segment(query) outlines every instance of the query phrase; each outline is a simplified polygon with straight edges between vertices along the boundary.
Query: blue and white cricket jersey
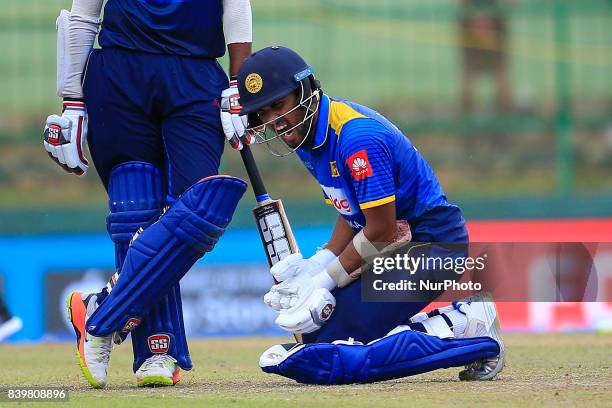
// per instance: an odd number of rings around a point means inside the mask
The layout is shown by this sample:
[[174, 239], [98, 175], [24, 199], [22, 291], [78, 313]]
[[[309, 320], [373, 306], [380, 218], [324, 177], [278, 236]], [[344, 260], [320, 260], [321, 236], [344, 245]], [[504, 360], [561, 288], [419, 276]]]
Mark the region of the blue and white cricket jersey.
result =
[[105, 6], [102, 27], [98, 42], [102, 48], [119, 48], [157, 54], [165, 54], [204, 58], [218, 58], [225, 54], [225, 40], [223, 34], [223, 0], [108, 0]]
[[413, 221], [432, 209], [438, 207], [456, 207], [448, 203], [444, 193], [433, 171], [418, 151], [396, 126], [376, 111], [352, 102], [323, 95], [319, 109], [318, 121], [312, 149], [300, 148], [297, 153], [308, 169], [321, 185], [326, 202], [334, 207], [354, 229], [359, 230], [365, 226], [363, 210], [395, 201], [397, 219]]

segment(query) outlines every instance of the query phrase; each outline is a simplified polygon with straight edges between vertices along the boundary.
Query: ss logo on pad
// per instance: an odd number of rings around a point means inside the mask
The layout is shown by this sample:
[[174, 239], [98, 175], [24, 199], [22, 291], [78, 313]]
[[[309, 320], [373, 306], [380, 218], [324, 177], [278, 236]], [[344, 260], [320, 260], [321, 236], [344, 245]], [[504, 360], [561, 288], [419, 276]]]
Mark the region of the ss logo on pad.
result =
[[156, 334], [148, 337], [148, 346], [151, 352], [159, 354], [168, 352], [170, 344], [170, 339], [169, 335], [163, 334]]

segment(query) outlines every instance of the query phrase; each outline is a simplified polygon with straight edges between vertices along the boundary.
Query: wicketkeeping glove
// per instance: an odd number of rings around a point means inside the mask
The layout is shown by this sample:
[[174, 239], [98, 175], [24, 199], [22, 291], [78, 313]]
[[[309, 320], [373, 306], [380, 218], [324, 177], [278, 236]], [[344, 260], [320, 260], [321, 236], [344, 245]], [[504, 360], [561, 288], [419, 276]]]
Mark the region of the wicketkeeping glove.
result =
[[239, 116], [241, 108], [239, 101], [239, 94], [236, 79], [229, 82], [230, 86], [222, 92], [220, 105], [221, 109], [220, 116], [223, 129], [226, 138], [234, 150], [241, 150], [243, 146], [251, 144], [254, 140], [254, 136], [245, 130], [248, 128], [248, 121], [246, 116]]
[[47, 118], [44, 133], [44, 146], [50, 157], [67, 172], [82, 176], [86, 174], [88, 167], [88, 162], [84, 154], [84, 145], [87, 135], [87, 122], [86, 107], [84, 102], [77, 100], [64, 100], [62, 115], [51, 115]]

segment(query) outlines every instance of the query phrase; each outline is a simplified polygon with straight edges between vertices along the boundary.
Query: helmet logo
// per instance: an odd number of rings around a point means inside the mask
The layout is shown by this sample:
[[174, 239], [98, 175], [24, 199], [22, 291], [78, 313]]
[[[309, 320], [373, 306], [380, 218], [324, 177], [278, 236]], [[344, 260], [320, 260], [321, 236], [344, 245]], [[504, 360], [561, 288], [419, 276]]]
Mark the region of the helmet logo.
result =
[[254, 94], [260, 91], [262, 87], [263, 83], [263, 81], [260, 75], [256, 73], [251, 73], [246, 77], [245, 82], [245, 86], [248, 92]]

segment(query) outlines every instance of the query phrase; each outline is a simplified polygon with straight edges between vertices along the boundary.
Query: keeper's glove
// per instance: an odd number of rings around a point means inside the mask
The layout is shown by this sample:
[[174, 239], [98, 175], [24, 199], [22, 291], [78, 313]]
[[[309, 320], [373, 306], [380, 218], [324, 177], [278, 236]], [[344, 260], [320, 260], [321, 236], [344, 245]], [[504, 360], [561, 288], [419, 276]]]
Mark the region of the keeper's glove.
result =
[[87, 137], [87, 116], [85, 103], [81, 100], [64, 99], [63, 104], [63, 110], [61, 116], [55, 114], [48, 116], [45, 127], [43, 143], [46, 150], [50, 157], [67, 172], [82, 176], [86, 174], [88, 167], [88, 162], [84, 154], [85, 141]]

